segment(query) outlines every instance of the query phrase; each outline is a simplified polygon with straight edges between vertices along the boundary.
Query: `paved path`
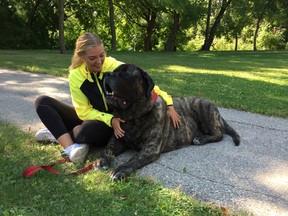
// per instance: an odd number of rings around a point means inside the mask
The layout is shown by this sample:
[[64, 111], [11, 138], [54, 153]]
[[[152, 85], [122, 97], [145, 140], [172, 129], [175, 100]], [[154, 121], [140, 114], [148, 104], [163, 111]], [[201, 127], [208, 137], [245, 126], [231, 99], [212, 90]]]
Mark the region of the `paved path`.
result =
[[[203, 146], [192, 146], [163, 154], [159, 160], [146, 166], [139, 172], [141, 176], [151, 177], [161, 182], [169, 188], [177, 188], [186, 193], [202, 200], [209, 201], [236, 209], [244, 209], [260, 216], [273, 215], [288, 215], [288, 119], [276, 118], [221, 108], [220, 111], [224, 117], [241, 135], [241, 143], [239, 147], [234, 146], [230, 137], [225, 136], [223, 141]], [[71, 104], [67, 80], [63, 78], [57, 78], [49, 76], [10, 70], [0, 69], [0, 119], [19, 125], [25, 131], [35, 131], [43, 127], [34, 110], [34, 101], [37, 96], [43, 94], [49, 95]], [[122, 155], [119, 160], [125, 159], [134, 152]]]

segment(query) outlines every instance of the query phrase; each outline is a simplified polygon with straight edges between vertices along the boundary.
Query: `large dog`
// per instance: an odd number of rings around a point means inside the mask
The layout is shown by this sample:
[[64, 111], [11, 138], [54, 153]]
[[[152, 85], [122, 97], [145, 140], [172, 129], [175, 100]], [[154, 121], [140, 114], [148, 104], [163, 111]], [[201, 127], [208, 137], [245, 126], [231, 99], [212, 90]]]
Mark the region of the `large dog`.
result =
[[161, 153], [177, 149], [186, 145], [201, 145], [222, 140], [224, 133], [229, 134], [237, 147], [240, 143], [240, 137], [236, 131], [222, 118], [216, 106], [207, 100], [193, 97], [185, 97], [173, 98], [173, 104], [176, 110], [181, 117], [181, 124], [179, 128], [175, 129], [167, 113], [168, 107], [159, 95], [157, 99], [153, 98], [153, 94], [154, 82], [147, 72], [134, 65], [128, 64], [124, 64], [117, 68], [114, 72], [106, 74], [104, 80], [104, 88], [106, 92], [106, 98], [107, 102], [112, 109], [115, 117], [118, 117], [126, 121], [120, 125], [125, 131], [125, 137], [118, 139], [113, 135], [108, 144], [105, 148], [101, 157], [94, 162], [95, 169], [105, 169], [109, 168], [114, 157], [120, 154], [127, 148], [131, 148], [137, 151], [136, 155], [126, 162], [118, 166], [112, 173], [111, 178], [117, 180], [124, 178], [134, 171], [158, 159]]

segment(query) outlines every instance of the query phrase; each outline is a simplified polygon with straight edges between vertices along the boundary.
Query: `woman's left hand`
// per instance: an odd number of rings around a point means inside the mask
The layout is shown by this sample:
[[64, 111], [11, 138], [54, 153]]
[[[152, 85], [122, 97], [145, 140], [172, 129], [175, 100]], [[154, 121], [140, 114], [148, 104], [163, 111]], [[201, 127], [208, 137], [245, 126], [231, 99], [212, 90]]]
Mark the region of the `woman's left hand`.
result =
[[180, 121], [181, 117], [176, 111], [173, 106], [169, 106], [168, 109], [168, 114], [170, 117], [173, 124], [174, 128], [177, 128], [177, 130], [180, 126]]
[[113, 128], [115, 137], [118, 139], [124, 137], [125, 132], [121, 127], [120, 123], [126, 122], [125, 121], [119, 118], [113, 117], [111, 121], [111, 124]]

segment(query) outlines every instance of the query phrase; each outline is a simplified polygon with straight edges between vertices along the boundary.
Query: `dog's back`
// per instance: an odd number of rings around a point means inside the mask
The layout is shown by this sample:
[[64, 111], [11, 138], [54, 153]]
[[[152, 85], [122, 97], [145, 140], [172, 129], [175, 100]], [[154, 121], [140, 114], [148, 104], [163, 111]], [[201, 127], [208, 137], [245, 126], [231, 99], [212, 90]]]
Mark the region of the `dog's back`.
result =
[[213, 142], [218, 142], [222, 140], [224, 133], [230, 135], [233, 139], [236, 146], [240, 145], [240, 137], [238, 133], [224, 120], [220, 113], [218, 109], [213, 103], [208, 100], [200, 98], [194, 97], [181, 97], [177, 98], [173, 98], [174, 107], [178, 113], [181, 117], [181, 125], [180, 132], [184, 129], [184, 133], [187, 134], [187, 130], [190, 130], [192, 135], [191, 138], [190, 143], [196, 145], [202, 145]]

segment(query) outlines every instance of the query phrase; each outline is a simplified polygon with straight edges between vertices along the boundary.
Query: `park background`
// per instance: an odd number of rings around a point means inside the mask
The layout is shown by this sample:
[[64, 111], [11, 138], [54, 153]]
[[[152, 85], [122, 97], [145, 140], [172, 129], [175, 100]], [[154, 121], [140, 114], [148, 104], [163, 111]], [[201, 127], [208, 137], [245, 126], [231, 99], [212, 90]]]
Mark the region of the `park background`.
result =
[[202, 50], [206, 51], [241, 50], [288, 50], [288, 2], [284, 0], [183, 0], [102, 0], [95, 1], [89, 0], [1, 0], [0, 9], [0, 17], [1, 21], [0, 30], [0, 49], [60, 49], [61, 53], [65, 53], [67, 49], [73, 49], [77, 36], [86, 31], [93, 32], [101, 37], [108, 50], [119, 51], [192, 51]]

